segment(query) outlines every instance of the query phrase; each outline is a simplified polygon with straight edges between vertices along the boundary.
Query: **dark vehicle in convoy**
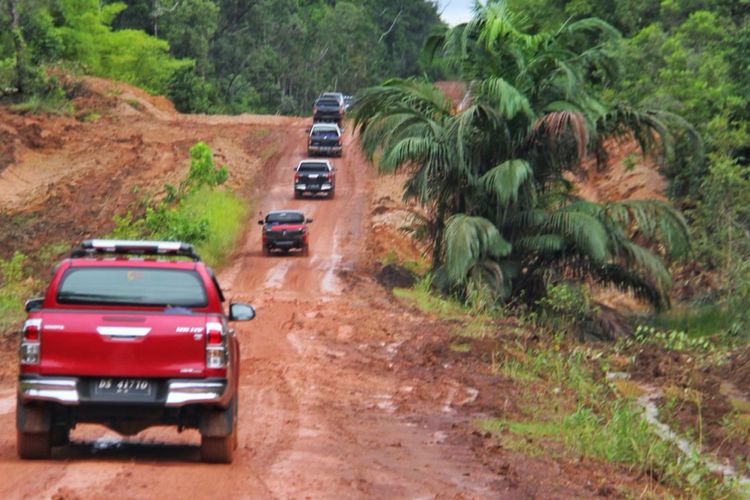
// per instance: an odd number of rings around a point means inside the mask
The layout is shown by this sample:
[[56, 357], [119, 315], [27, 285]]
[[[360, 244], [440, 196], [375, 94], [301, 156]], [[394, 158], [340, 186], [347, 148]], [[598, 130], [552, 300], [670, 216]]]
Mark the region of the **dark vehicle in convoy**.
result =
[[269, 256], [273, 250], [278, 250], [286, 253], [291, 250], [299, 250], [303, 256], [309, 255], [309, 237], [307, 225], [313, 222], [312, 219], [306, 219], [302, 212], [293, 210], [279, 210], [268, 212], [263, 220], [259, 220], [258, 224], [262, 226], [262, 245], [263, 255]]
[[323, 194], [333, 199], [335, 191], [335, 169], [328, 160], [303, 160], [295, 167], [294, 184], [294, 190], [295, 198], [300, 198], [305, 194], [310, 194], [314, 195]]
[[344, 102], [344, 106], [346, 111], [349, 111], [350, 107], [354, 104], [354, 97], [350, 95], [345, 95], [343, 96]]
[[313, 108], [313, 122], [334, 122], [340, 125], [345, 117], [346, 111], [343, 94], [330, 92], [321, 94], [315, 102]]
[[251, 320], [256, 311], [248, 304], [231, 303], [225, 313], [223, 293], [211, 269], [201, 262], [190, 245], [177, 242], [106, 240], [88, 240], [57, 266], [44, 297], [27, 301], [28, 316], [22, 328], [17, 408], [17, 448], [19, 456], [26, 459], [49, 458], [53, 446], [68, 444], [70, 430], [80, 423], [98, 423], [125, 435], [133, 435], [150, 426], [161, 425], [198, 429], [201, 436], [200, 454], [203, 461], [230, 463], [237, 444], [238, 388], [240, 357], [238, 338], [229, 322]]
[[336, 124], [330, 123], [314, 123], [310, 130], [308, 140], [308, 156], [327, 155], [341, 157], [343, 152], [342, 143], [342, 134], [341, 130]]

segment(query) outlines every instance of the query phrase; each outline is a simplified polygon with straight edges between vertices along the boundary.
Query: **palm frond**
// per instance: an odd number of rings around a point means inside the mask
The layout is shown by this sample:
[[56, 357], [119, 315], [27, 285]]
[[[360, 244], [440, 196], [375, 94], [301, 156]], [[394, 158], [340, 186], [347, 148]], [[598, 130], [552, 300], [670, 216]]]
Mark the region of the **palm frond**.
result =
[[687, 224], [682, 215], [667, 203], [659, 200], [628, 200], [607, 204], [605, 208], [611, 217], [635, 233], [645, 238], [648, 242], [661, 244], [667, 254], [672, 258], [684, 257], [690, 251], [690, 242]]
[[506, 161], [495, 167], [482, 176], [479, 180], [484, 186], [486, 190], [492, 194], [497, 200], [500, 205], [506, 206], [517, 201], [520, 187], [532, 177], [533, 173], [531, 166], [526, 160], [520, 159]]
[[557, 147], [562, 136], [568, 134], [576, 141], [578, 158], [583, 158], [586, 152], [589, 136], [585, 118], [580, 112], [570, 111], [557, 111], [548, 113], [539, 118], [532, 127], [532, 136], [543, 137], [547, 137], [547, 145], [553, 151], [557, 150]]
[[523, 236], [513, 240], [514, 250], [516, 254], [523, 255], [550, 255], [555, 254], [564, 250], [566, 246], [566, 242], [564, 237], [558, 234], [535, 234], [537, 235]]
[[595, 262], [603, 262], [609, 255], [609, 238], [608, 233], [599, 219], [585, 212], [566, 207], [550, 214], [544, 228], [565, 236], [577, 249]]
[[611, 285], [624, 292], [632, 294], [633, 296], [650, 304], [657, 310], [662, 310], [669, 306], [669, 299], [668, 295], [664, 293], [650, 281], [626, 266], [614, 263], [610, 263], [603, 266], [592, 269], [592, 274], [598, 283], [605, 285]]
[[487, 257], [501, 257], [507, 255], [511, 252], [511, 245], [501, 235], [493, 223], [485, 218], [458, 214], [449, 218], [446, 225], [444, 245], [445, 266], [449, 280], [454, 283], [460, 283], [465, 280], [470, 269], [481, 259]]
[[502, 78], [498, 77], [490, 77], [483, 80], [478, 87], [478, 92], [492, 103], [507, 120], [515, 118], [517, 114], [521, 113], [529, 119], [533, 119], [533, 113], [529, 102], [525, 96], [512, 85]]

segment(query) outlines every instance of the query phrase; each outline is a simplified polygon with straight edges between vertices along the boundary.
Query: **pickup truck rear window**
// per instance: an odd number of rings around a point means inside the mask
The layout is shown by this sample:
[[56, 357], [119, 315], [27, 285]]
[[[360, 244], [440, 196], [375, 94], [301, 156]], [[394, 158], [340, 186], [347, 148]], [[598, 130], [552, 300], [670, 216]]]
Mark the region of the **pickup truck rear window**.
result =
[[161, 269], [137, 267], [93, 267], [89, 268], [73, 268], [66, 271], [58, 288], [57, 302], [63, 304], [123, 305], [140, 306], [205, 307], [207, 303], [207, 296], [201, 279], [196, 272], [187, 270]]
[[296, 212], [278, 212], [276, 213], [271, 213], [267, 215], [265, 220], [267, 224], [299, 224], [304, 223], [305, 219], [304, 215], [300, 213]]
[[328, 164], [323, 163], [309, 163], [305, 164], [299, 165], [298, 172], [303, 173], [325, 173], [329, 172]]
[[311, 136], [314, 138], [338, 138], [339, 134], [337, 130], [333, 129], [313, 129]]
[[317, 101], [317, 106], [334, 107], [339, 107], [340, 105], [338, 101], [334, 99], [321, 99]]

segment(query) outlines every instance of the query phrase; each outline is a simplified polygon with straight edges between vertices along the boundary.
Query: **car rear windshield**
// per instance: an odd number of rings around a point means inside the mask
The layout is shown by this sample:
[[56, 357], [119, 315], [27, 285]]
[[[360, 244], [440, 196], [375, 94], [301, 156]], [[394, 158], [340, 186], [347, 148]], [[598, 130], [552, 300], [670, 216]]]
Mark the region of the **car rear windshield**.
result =
[[143, 306], [186, 307], [205, 307], [207, 303], [207, 295], [201, 279], [195, 271], [136, 267], [93, 267], [91, 268], [73, 268], [66, 271], [58, 288], [57, 302], [64, 304], [128, 305]]
[[329, 171], [327, 164], [323, 163], [306, 163], [300, 165], [298, 171], [306, 173], [310, 172], [311, 173], [321, 173], [321, 172], [325, 173]]
[[318, 106], [335, 107], [339, 107], [339, 102], [335, 99], [325, 98], [327, 99], [319, 99], [317, 103]]
[[303, 214], [296, 212], [281, 212], [277, 213], [269, 214], [266, 217], [266, 223], [271, 224], [285, 224], [290, 223], [295, 224], [303, 223], [305, 219]]
[[312, 131], [312, 137], [323, 137], [327, 138], [332, 137], [338, 137], [340, 132], [334, 128], [314, 128]]

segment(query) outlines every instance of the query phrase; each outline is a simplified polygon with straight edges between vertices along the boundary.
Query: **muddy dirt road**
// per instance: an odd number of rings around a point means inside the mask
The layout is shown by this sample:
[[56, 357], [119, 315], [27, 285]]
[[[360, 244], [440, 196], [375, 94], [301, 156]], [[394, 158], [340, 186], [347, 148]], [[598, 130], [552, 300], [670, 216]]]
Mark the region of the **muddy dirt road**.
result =
[[[494, 475], [479, 465], [469, 449], [448, 438], [447, 431], [457, 418], [456, 407], [473, 398], [470, 388], [450, 387], [443, 398], [440, 388], [421, 390], [394, 368], [393, 359], [407, 335], [422, 328], [422, 319], [393, 306], [385, 291], [353, 277], [361, 251], [367, 243], [364, 237], [368, 214], [368, 171], [349, 136], [344, 158], [333, 160], [338, 169], [336, 198], [293, 200], [292, 168], [304, 155], [304, 124], [299, 123], [288, 131], [281, 156], [262, 171], [255, 211], [297, 207], [313, 218], [310, 256], [261, 256], [257, 215], [250, 217], [244, 244], [219, 279], [230, 297], [255, 303], [259, 317], [238, 329], [242, 345], [239, 447], [231, 466], [200, 464], [197, 432], [154, 428], [127, 439], [97, 426], [80, 426], [72, 432], [72, 445], [55, 450], [52, 461], [22, 462], [15, 457], [14, 386], [0, 386], [0, 498], [349, 498], [353, 497], [408, 498], [479, 498], [505, 496]], [[415, 401], [411, 394], [437, 391], [429, 400]], [[408, 412], [401, 407], [409, 400]]]

